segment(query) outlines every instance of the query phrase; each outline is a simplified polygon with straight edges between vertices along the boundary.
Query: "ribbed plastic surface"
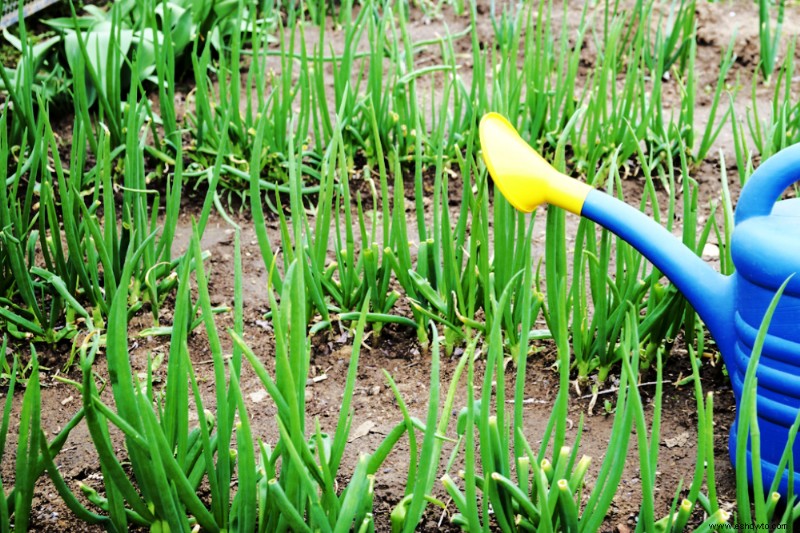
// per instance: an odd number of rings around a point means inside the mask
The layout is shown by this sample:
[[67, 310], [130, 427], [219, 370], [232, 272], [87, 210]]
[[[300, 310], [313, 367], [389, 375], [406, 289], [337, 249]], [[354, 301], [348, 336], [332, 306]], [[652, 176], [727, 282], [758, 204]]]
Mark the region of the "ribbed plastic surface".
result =
[[[800, 143], [782, 151], [763, 163], [743, 188], [735, 212], [736, 223], [730, 245], [736, 272], [727, 278], [718, 274], [658, 224], [636, 209], [594, 189], [587, 195], [581, 214], [607, 228], [631, 244], [646, 257], [678, 287], [708, 326], [723, 356], [737, 401], [737, 410], [741, 408], [745, 377], [761, 322], [778, 288], [792, 275], [772, 317], [757, 369], [757, 420], [761, 438], [760, 447], [761, 489], [768, 490], [775, 479], [779, 479], [778, 492], [786, 497], [790, 478], [795, 487], [800, 486], [800, 467], [795, 460], [794, 472], [778, 469], [791, 428], [800, 408], [800, 198], [777, 201], [788, 186], [800, 181]], [[738, 417], [731, 430], [729, 443], [731, 459], [735, 466], [738, 441]], [[748, 474], [752, 484], [751, 443], [746, 441]], [[796, 439], [792, 449], [795, 458], [800, 457], [800, 439]]]

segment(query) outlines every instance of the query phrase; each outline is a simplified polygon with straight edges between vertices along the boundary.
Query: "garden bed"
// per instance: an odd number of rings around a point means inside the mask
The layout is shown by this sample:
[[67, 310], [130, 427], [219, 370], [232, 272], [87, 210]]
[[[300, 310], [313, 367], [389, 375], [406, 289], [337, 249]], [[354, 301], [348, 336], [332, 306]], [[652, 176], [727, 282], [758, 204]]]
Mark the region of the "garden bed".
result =
[[[427, 420], [433, 356], [430, 343], [420, 342], [420, 332], [406, 324], [386, 323], [378, 331], [367, 325], [353, 391], [351, 427], [337, 477], [337, 487], [346, 487], [363, 454], [372, 454], [403, 419], [403, 412], [384, 372], [390, 373], [411, 416]], [[276, 373], [276, 334], [267, 287], [270, 281], [255, 226], [260, 222], [240, 201], [236, 192], [218, 204], [231, 215], [210, 212], [199, 244], [210, 255], [205, 264], [211, 306], [230, 309], [213, 317], [227, 358], [235, 348], [225, 330], [237, 328], [233, 312], [236, 293], [243, 295], [241, 336], [273, 377]], [[754, 109], [768, 116], [776, 89], [759, 81], [750, 93], [748, 81], [758, 74], [758, 11], [751, 3], [712, 4], [701, 1], [696, 4], [697, 37], [693, 76], [696, 90], [693, 125], [700, 132], [723, 116], [729, 105], [724, 97], [718, 111], [713, 111], [721, 61], [735, 31], [734, 54], [724, 89], [745, 85], [730, 101], [730, 108], [739, 121]], [[689, 353], [697, 344], [681, 332], [665, 340], [672, 347], [663, 363], [661, 421], [653, 498], [656, 519], [667, 515], [676, 496], [685, 497], [695, 475], [698, 411]], [[357, 221], [359, 210], [381, 209], [404, 180], [405, 217], [413, 262], [418, 259], [419, 225], [435, 225], [438, 194], [452, 222], [457, 220], [466, 197], [459, 166], [452, 161], [448, 185], [434, 177], [436, 161], [426, 161], [422, 180], [414, 176], [413, 160], [402, 168], [403, 177], [387, 186], [388, 199], [376, 206], [373, 191], [379, 170], [373, 154], [361, 149], [349, 164], [350, 205], [335, 205], [331, 226], [347, 211]], [[305, 402], [305, 426], [311, 433], [317, 420], [322, 432], [335, 434], [347, 385], [356, 321], [340, 321], [333, 312], [331, 324], [311, 334]], [[582, 419], [579, 454], [591, 457], [582, 504], [596, 484], [612, 438], [622, 367], [616, 362], [602, 383], [594, 372], [587, 377], [570, 376], [566, 444], [575, 444]], [[442, 35], [461, 35], [450, 52], [427, 44], [415, 58], [416, 68], [439, 65], [451, 51], [466, 87], [473, 82], [472, 48], [476, 41], [482, 49], [495, 45], [496, 30], [489, 21], [490, 4], [478, 2], [473, 24], [468, 14], [456, 15], [449, 4], [439, 12], [410, 7], [407, 31], [414, 42], [439, 39]], [[46, 437], [53, 439], [82, 406], [81, 391], [63, 379], [79, 383], [84, 378], [78, 361], [64, 369], [79, 341], [36, 345], [41, 372], [41, 424]], [[706, 339], [699, 375], [702, 391], [714, 393], [713, 457], [716, 461], [716, 490], [721, 509], [734, 512], [737, 498], [735, 474], [728, 459], [728, 435], [735, 413], [734, 395], [713, 341]], [[535, 450], [543, 439], [563, 381], [558, 367], [561, 356], [553, 339], [531, 340], [525, 371], [523, 415], [525, 438]], [[700, 230], [709, 218], [723, 219], [709, 204], [721, 201], [721, 175], [727, 172], [733, 200], [737, 197], [741, 141], [726, 123], [703, 157], [691, 165], [690, 177], [697, 182], [698, 212], [688, 221]], [[139, 334], [155, 325], [147, 304], [128, 321], [128, 350], [133, 377], [159, 391], [165, 390], [171, 337]], [[376, 531], [390, 531], [390, 515], [415, 479], [408, 479], [411, 444], [403, 436], [374, 475], [374, 518]], [[78, 487], [81, 483], [105, 493], [98, 455], [85, 422], [74, 428], [55, 462], [66, 483], [85, 506], [92, 506]], [[632, 437], [619, 485], [601, 527], [605, 531], [633, 532], [642, 506], [641, 453]], [[439, 480], [453, 448], [461, 409], [469, 403], [464, 371], [451, 410], [440, 415], [450, 421], [431, 495], [444, 503], [444, 509], [430, 504], [417, 528], [422, 531], [459, 530], [449, 521], [459, 510]], [[243, 363], [239, 381], [253, 439], [273, 444], [281, 439], [275, 403], [250, 365]], [[100, 530], [75, 518], [48, 478], [42, 476], [35, 485], [30, 528], [43, 531]], [[202, 325], [187, 336], [188, 350], [200, 393], [208, 409], [216, 408], [215, 355]], [[191, 251], [192, 224], [203, 217], [208, 183], [186, 187], [174, 225], [173, 258]], [[634, 206], [649, 192], [641, 162], [635, 156], [619, 165], [622, 196]], [[280, 201], [283, 213], [298, 215], [297, 198], [284, 191], [263, 204], [269, 241], [281, 243], [281, 219], [268, 208]], [[440, 408], [467, 344], [463, 338], [441, 350]], [[652, 423], [658, 378], [655, 360], [636, 377], [648, 426]], [[688, 188], [685, 176], [672, 196], [655, 180], [662, 217], [670, 200], [677, 203], [673, 232], [679, 236], [687, 220], [681, 207]], [[600, 60], [596, 43], [590, 37], [579, 50], [576, 90], [585, 87]], [[572, 35], [581, 25], [583, 3], [569, 2], [564, 13], [555, 8], [550, 23]], [[667, 115], [681, 113], [682, 85], [669, 73], [663, 77], [661, 98]], [[182, 78], [176, 106], [178, 124], [197, 112], [196, 87]], [[394, 274], [388, 288], [401, 292], [390, 313], [412, 321], [418, 318], [416, 305]], [[531, 250], [533, 269], [545, 255], [546, 208], [541, 208], [533, 226]], [[446, 90], [439, 69], [418, 77], [416, 90], [436, 101]], [[478, 342], [474, 382], [480, 390], [493, 340], [488, 330]], [[6, 455], [16, 450], [23, 389], [15, 390]], [[518, 362], [502, 347], [505, 390], [514, 391]], [[346, 31], [333, 24], [324, 34], [336, 54], [348, 47]], [[160, 307], [158, 326], [170, 326], [177, 310], [175, 295], [169, 294]], [[55, 130], [65, 158], [73, 141], [70, 116]], [[719, 268], [722, 244], [713, 235], [702, 251], [705, 260]], [[241, 227], [241, 289], [237, 288], [233, 222]], [[313, 209], [324, 193], [317, 191], [303, 197], [310, 228], [320, 219]], [[193, 137], [184, 148], [186, 170], [196, 170], [199, 153]], [[578, 218], [566, 216], [566, 253], [574, 251]], [[112, 381], [101, 349], [94, 367], [99, 384]], [[119, 458], [128, 457], [122, 431], [113, 428], [110, 439]], [[13, 485], [16, 465], [7, 459], [0, 470], [5, 486]], [[31, 353], [25, 342], [13, 341], [6, 355]], [[463, 454], [457, 454], [448, 473], [454, 478], [466, 462]], [[333, 233], [325, 257], [328, 262], [339, 260]], [[542, 332], [550, 325], [537, 313], [531, 328]], [[205, 481], [198, 491], [208, 505], [212, 490]], [[240, 109], [256, 95], [242, 87]], [[689, 524], [698, 526], [706, 517], [698, 507]], [[148, 152], [148, 168], [163, 169], [157, 157]], [[509, 391], [503, 409], [511, 417], [514, 395]], [[196, 427], [199, 418], [190, 401], [189, 424]], [[322, 91], [334, 105], [338, 96], [332, 86]], [[110, 405], [115, 403], [109, 385], [100, 397]], [[165, 94], [151, 93], [148, 97], [155, 109]], [[589, 14], [600, 19], [604, 14], [600, 6], [589, 6]], [[280, 72], [282, 58], [273, 56], [267, 64]], [[308, 325], [312, 328], [324, 318], [315, 310]], [[193, 277], [191, 292], [194, 301], [202, 291]], [[493, 221], [484, 221], [492, 239], [498, 229]], [[354, 245], [364, 249], [370, 244], [359, 234]], [[227, 165], [248, 155], [231, 152]], [[559, 153], [552, 139], [543, 145], [551, 152]], [[484, 308], [468, 319], [485, 320]], [[786, 11], [787, 28], [797, 13]], [[611, 82], [622, 88], [626, 80], [621, 76]], [[335, 80], [337, 74], [328, 68], [325, 79]], [[655, 4], [667, 17], [670, 6]], [[446, 344], [446, 325], [437, 328]], [[214, 78], [216, 92], [226, 83]], [[241, 70], [247, 71], [249, 60], [243, 60]], [[312, 49], [318, 34], [307, 42]], [[544, 280], [538, 288], [547, 295]], [[520, 69], [527, 60], [519, 56]]]

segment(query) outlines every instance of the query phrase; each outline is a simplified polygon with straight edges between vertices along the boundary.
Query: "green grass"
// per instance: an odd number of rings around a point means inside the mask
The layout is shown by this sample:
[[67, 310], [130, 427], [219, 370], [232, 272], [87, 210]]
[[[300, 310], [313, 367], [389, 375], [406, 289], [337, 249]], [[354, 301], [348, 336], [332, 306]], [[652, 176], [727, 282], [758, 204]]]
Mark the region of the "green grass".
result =
[[[636, 445], [643, 501], [638, 531], [682, 531], [691, 522], [704, 531], [730, 518], [719, 500], [713, 448], [713, 394], [702, 390], [698, 354], [707, 349], [701, 324], [676, 289], [633, 248], [585, 219], [569, 232], [565, 213], [553, 208], [543, 217], [521, 215], [496, 192], [481, 159], [476, 122], [487, 111], [501, 111], [554, 166], [641, 208], [671, 231], [680, 216], [683, 243], [699, 255], [712, 236], [720, 246], [720, 271], [731, 273], [732, 206], [724, 155], [720, 155], [721, 198], [704, 221], [696, 173], [713, 158], [720, 133], [730, 127], [740, 185], [759, 161], [798, 140], [800, 108], [792, 93], [795, 41], [780, 62], [782, 3], [778, 6], [778, 27], [761, 24], [761, 72], [745, 72], [735, 63], [736, 36], [721, 49], [714, 87], [697, 87], [697, 1], [652, 1], [577, 6], [547, 2], [503, 6], [440, 2], [410, 6], [387, 2], [200, 2], [151, 0], [141, 5], [128, 1], [48, 21], [56, 35], [41, 42], [20, 25], [16, 68], [0, 70], [6, 101], [0, 113], [0, 279], [0, 321], [4, 334], [3, 380], [25, 391], [5, 397], [0, 453], [15, 453], [15, 484], [0, 493], [0, 531], [26, 529], [35, 480], [47, 473], [66, 506], [82, 520], [122, 532], [134, 524], [158, 530], [373, 531], [380, 465], [406, 440], [408, 470], [404, 496], [387, 518], [393, 531], [413, 531], [430, 506], [455, 506], [454, 522], [467, 531], [596, 531], [601, 525], [621, 482], [627, 454]], [[409, 409], [393, 376], [386, 374], [398, 407], [394, 428], [374, 450], [365, 450], [352, 468], [343, 467], [366, 331], [376, 339], [390, 322], [416, 334], [430, 368], [428, 411], [423, 422]], [[665, 515], [652, 504], [659, 466], [664, 370], [674, 361], [665, 347], [682, 333], [690, 356], [697, 412], [697, 460]], [[337, 422], [329, 435], [305, 415], [311, 336], [342, 324], [352, 329], [354, 341]], [[276, 356], [268, 365], [244, 335], [241, 228], [225, 212], [234, 206], [250, 212], [264, 269]], [[619, 376], [608, 455], [581, 458], [581, 430], [570, 443], [566, 428], [570, 381], [604, 380]], [[41, 375], [36, 349], [71, 341], [81, 408], [49, 445], [40, 425]], [[522, 404], [533, 339], [549, 343], [557, 355], [559, 392], [537, 450], [528, 432]], [[235, 228], [234, 309], [213, 309], [201, 237], [215, 210]], [[82, 485], [80, 497], [59, 475], [57, 458], [72, 428], [87, 424], [103, 476], [101, 490]], [[255, 440], [239, 379], [247, 366], [256, 374], [276, 409], [274, 442]], [[144, 380], [130, 363], [131, 318], [146, 313], [152, 326], [141, 333], [170, 336], [166, 369], [149, 353]], [[777, 518], [775, 497], [750, 499], [740, 466], [735, 521], [795, 520], [794, 502]], [[179, 258], [172, 251], [180, 213], [188, 189], [201, 191], [190, 250]], [[212, 357], [213, 396], [203, 396], [188, 345], [193, 331], [203, 338]], [[739, 442], [759, 441], [751, 371], [743, 395]], [[419, 39], [408, 10], [437, 19], [442, 12], [464, 26]], [[53, 125], [66, 90], [73, 107], [70, 147]], [[648, 366], [658, 379], [652, 407], [644, 405], [636, 383]], [[5, 450], [12, 402], [21, 402], [16, 451]], [[464, 348], [447, 388], [440, 383], [443, 361]], [[743, 115], [734, 104], [740, 87], [750, 81], [751, 104]], [[623, 179], [639, 179], [642, 197], [624, 197]], [[704, 90], [710, 97], [707, 123], [694, 117]], [[193, 86], [182, 110], [175, 104], [180, 82]], [[534, 255], [529, 242], [544, 228], [545, 252]], [[774, 97], [766, 109], [758, 96], [766, 77]], [[217, 331], [220, 312], [232, 312], [230, 331]], [[600, 466], [594, 485], [583, 483], [589, 463]], [[665, 105], [669, 90], [681, 96], [673, 110]], [[124, 453], [110, 439], [116, 431], [125, 437]], [[454, 429], [449, 414], [462, 411]], [[165, 371], [164, 386], [152, 378]], [[211, 498], [197, 496], [202, 484]]]

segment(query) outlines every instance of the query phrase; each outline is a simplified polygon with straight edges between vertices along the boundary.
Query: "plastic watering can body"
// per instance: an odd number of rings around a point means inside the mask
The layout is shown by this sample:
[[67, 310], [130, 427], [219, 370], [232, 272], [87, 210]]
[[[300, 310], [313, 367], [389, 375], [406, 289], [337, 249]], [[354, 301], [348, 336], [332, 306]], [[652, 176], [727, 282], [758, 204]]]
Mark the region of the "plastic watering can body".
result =
[[[481, 119], [480, 130], [483, 157], [496, 185], [511, 204], [521, 211], [529, 212], [542, 203], [555, 205], [592, 220], [624, 239], [655, 265], [684, 295], [705, 323], [720, 349], [729, 373], [738, 407], [741, 400], [744, 377], [762, 319], [776, 291], [791, 276], [770, 325], [757, 370], [758, 383], [757, 398], [758, 423], [761, 434], [761, 465], [764, 490], [768, 489], [775, 478], [791, 427], [800, 409], [800, 198], [778, 201], [785, 189], [800, 179], [800, 144], [787, 148], [762, 164], [742, 189], [735, 215], [735, 226], [730, 246], [736, 272], [730, 276], [720, 275], [664, 228], [633, 207], [556, 171], [524, 141], [506, 119], [494, 112]], [[795, 487], [800, 487], [800, 437], [795, 443], [793, 452], [798, 459], [794, 475]], [[731, 430], [730, 457], [735, 464], [738, 415]], [[789, 473], [784, 471], [778, 491], [786, 495]], [[748, 466], [751, 461], [748, 441]]]

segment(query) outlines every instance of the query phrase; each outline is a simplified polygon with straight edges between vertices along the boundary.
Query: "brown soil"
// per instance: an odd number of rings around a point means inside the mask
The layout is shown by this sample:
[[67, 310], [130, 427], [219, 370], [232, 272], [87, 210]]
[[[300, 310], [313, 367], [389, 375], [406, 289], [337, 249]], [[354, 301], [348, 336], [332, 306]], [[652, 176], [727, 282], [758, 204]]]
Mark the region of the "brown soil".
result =
[[[368, 337], [362, 350], [354, 407], [353, 429], [371, 421], [371, 430], [348, 445], [341, 472], [345, 476], [353, 470], [359, 452], [372, 452], [402, 416], [383, 375], [384, 368], [392, 374], [412, 414], [424, 420], [427, 411], [430, 356], [418, 345], [414, 331], [387, 325], [378, 338]], [[740, 1], [715, 4], [698, 2], [697, 85], [702, 94], [696, 121], [702, 125], [712, 95], [704, 87], [714, 87], [720, 59], [736, 25], [736, 53], [739, 58], [730, 75], [731, 84], [745, 84], [735, 100], [736, 113], [742, 118], [750, 104], [749, 83], [758, 58], [757, 9], [752, 3]], [[696, 412], [693, 385], [674, 385], [691, 372], [685, 350], [679, 338], [665, 367], [664, 403], [656, 491], [656, 515], [665, 515], [679, 485], [690, 480], [695, 466]], [[316, 417], [325, 431], [336, 425], [353, 336], [339, 324], [331, 331], [318, 334], [313, 340], [310, 377], [327, 376], [309, 386], [307, 417], [310, 425]], [[262, 319], [267, 309], [266, 275], [250, 220], [241, 219], [245, 297], [245, 339], [271, 370], [274, 345], [270, 325]], [[539, 342], [527, 364], [525, 413], [526, 436], [534, 447], [541, 439], [557, 392], [558, 374], [551, 368], [555, 358], [553, 345]], [[571, 387], [569, 443], [574, 442], [579, 418], [586, 417], [580, 452], [594, 458], [587, 482], [592, 487], [608, 445], [614, 415], [604, 412], [603, 401], [616, 402], [613, 390], [601, 396], [591, 413], [589, 391]], [[730, 505], [735, 499], [734, 476], [727, 457], [727, 437], [734, 413], [734, 402], [730, 385], [720, 368], [705, 362], [702, 372], [703, 390], [715, 392], [715, 451], [720, 500]], [[68, 347], [42, 348], [42, 365], [49, 367], [42, 380], [42, 424], [51, 439], [80, 407], [80, 393], [56, 379], [70, 352]], [[212, 216], [201, 245], [210, 252], [212, 304], [233, 306], [233, 232], [220, 217]], [[78, 481], [99, 487], [97, 458], [85, 425], [80, 423], [55, 461], [69, 486], [78, 494]], [[408, 469], [408, 443], [402, 440], [376, 476], [376, 517], [379, 531], [387, 531], [389, 511], [402, 498]], [[637, 448], [632, 438], [625, 474], [605, 524], [607, 530], [628, 531], [634, 527], [641, 499]], [[62, 504], [48, 478], [37, 483], [32, 526], [39, 531], [92, 531], [97, 529], [77, 521]], [[259, 394], [264, 389], [245, 363], [241, 382], [255, 436], [273, 443], [277, 437], [274, 406]], [[131, 361], [135, 371], [144, 371], [148, 355], [168, 350], [166, 338], [136, 338], [139, 331], [152, 325], [149, 315], [141, 314], [130, 323]], [[445, 11], [442, 19], [427, 19], [414, 10], [409, 31], [420, 40], [443, 33], [446, 27], [454, 34], [469, 21]], [[716, 148], [692, 177], [699, 181], [702, 206], [719, 197], [720, 159]], [[191, 339], [190, 352], [200, 377], [211, 375], [205, 335], [200, 327]], [[176, 235], [176, 253], [186, 248], [191, 230], [190, 216], [202, 200], [189, 198]], [[451, 528], [447, 515], [455, 510], [451, 501], [447, 509], [428, 512], [419, 530], [432, 531]], [[726, 127], [715, 145], [723, 152], [731, 180], [736, 182], [731, 131]], [[444, 357], [442, 363], [443, 395], [458, 361]], [[665, 103], [676, 106], [679, 97], [675, 82], [665, 82]], [[770, 87], [757, 86], [757, 104], [767, 110], [772, 95]], [[449, 427], [454, 430], [456, 411], [466, 404], [463, 377]], [[5, 460], [1, 467], [4, 483], [13, 484], [13, 461]], [[635, 180], [626, 180], [626, 194], [637, 202], [641, 188]], [[640, 388], [650, 416], [654, 387], [647, 385]], [[785, 28], [791, 28], [799, 13], [794, 6], [787, 7]], [[213, 398], [213, 379], [200, 380], [205, 398]], [[17, 424], [12, 416], [8, 449], [15, 450]], [[478, 25], [489, 41], [492, 29], [487, 16]], [[229, 315], [216, 316], [219, 331], [233, 323]], [[541, 226], [535, 231], [534, 248], [542, 252]], [[580, 9], [569, 10], [569, 25], [577, 25]], [[80, 380], [78, 368], [68, 369], [65, 377]], [[448, 503], [444, 490], [438, 485], [435, 493]], [[512, 385], [516, 372], [509, 366], [508, 385]], [[643, 374], [640, 382], [649, 383], [655, 375]], [[163, 311], [163, 323], [169, 323], [170, 310]], [[102, 356], [96, 365], [102, 374], [105, 365]], [[223, 336], [224, 348], [230, 350], [230, 340]], [[154, 376], [163, 381], [164, 366]], [[467, 39], [461, 45], [465, 52], [470, 44]], [[594, 52], [587, 46], [587, 62]], [[118, 451], [122, 453], [122, 443], [117, 435]], [[328, 38], [340, 38], [331, 30]], [[468, 57], [462, 69], [469, 71]], [[425, 51], [433, 59], [436, 52]]]
[[[371, 422], [369, 433], [353, 441], [347, 448], [341, 472], [344, 477], [352, 470], [360, 453], [371, 453], [402, 417], [382, 370], [391, 373], [412, 415], [425, 420], [428, 402], [430, 355], [419, 346], [414, 330], [388, 325], [378, 338], [368, 337], [362, 350], [354, 401], [352, 429]], [[679, 340], [664, 368], [663, 418], [656, 491], [656, 509], [660, 516], [665, 515], [680, 483], [689, 483], [695, 466], [696, 410], [692, 384], [679, 387], [674, 384], [691, 373], [687, 356]], [[317, 334], [313, 340], [310, 377], [327, 376], [309, 386], [307, 398], [307, 425], [318, 419], [323, 431], [335, 430], [353, 341], [350, 332], [335, 326], [333, 331]], [[591, 489], [608, 445], [614, 416], [605, 411], [603, 401], [616, 402], [612, 375], [591, 411], [589, 388], [578, 391], [576, 383], [570, 389], [568, 444], [575, 443], [580, 417], [586, 421], [579, 451], [593, 459], [587, 482]], [[242, 234], [245, 296], [245, 339], [272, 372], [274, 343], [270, 326], [261, 318], [266, 310], [266, 277], [251, 228]], [[525, 397], [525, 435], [534, 448], [540, 444], [558, 389], [558, 372], [553, 368], [556, 358], [552, 344], [540, 341], [528, 361]], [[733, 502], [735, 485], [727, 454], [727, 436], [735, 412], [731, 388], [720, 367], [703, 365], [702, 389], [715, 392], [715, 445], [721, 501]], [[233, 305], [233, 233], [220, 218], [212, 217], [202, 241], [203, 249], [211, 251], [211, 298], [214, 305]], [[42, 363], [53, 367], [42, 379], [42, 422], [51, 439], [80, 407], [80, 392], [56, 380], [64, 354], [45, 352]], [[72, 433], [63, 451], [55, 459], [62, 475], [77, 494], [79, 481], [101, 489], [97, 459], [85, 424], [80, 424]], [[379, 531], [388, 531], [388, 514], [403, 495], [408, 469], [408, 441], [402, 440], [377, 474], [375, 511]], [[642, 494], [637, 471], [638, 451], [632, 437], [626, 470], [606, 523], [608, 529], [634, 527]], [[33, 524], [38, 531], [94, 530], [75, 519], [59, 500], [49, 479], [39, 481], [34, 502]], [[255, 436], [271, 443], [278, 439], [274, 406], [263, 394], [263, 387], [246, 363], [240, 380]], [[137, 338], [140, 330], [153, 325], [149, 313], [132, 319], [130, 357], [134, 372], [145, 372], [148, 356], [168, 351], [168, 338]], [[215, 392], [206, 336], [201, 326], [190, 338], [190, 351], [207, 407], [212, 406]], [[451, 501], [446, 512], [437, 509], [428, 513], [419, 530], [431, 531], [451, 527], [446, 515], [455, 511]], [[458, 360], [442, 356], [442, 403]], [[448, 431], [454, 432], [457, 412], [466, 404], [465, 375], [460, 384]], [[640, 387], [648, 416], [652, 414], [653, 385]], [[218, 315], [216, 321], [219, 332], [233, 324], [230, 315]], [[13, 482], [13, 464], [3, 462], [3, 480]], [[506, 389], [512, 391], [516, 373], [512, 365], [508, 366]], [[154, 373], [154, 386], [163, 385], [166, 364]], [[483, 360], [476, 362], [476, 385], [480, 388]], [[189, 225], [179, 227], [178, 237], [186, 240], [191, 230]], [[12, 425], [9, 435], [11, 451], [16, 443], [16, 427]], [[652, 371], [641, 376], [641, 383], [651, 383], [656, 376]], [[79, 381], [81, 372], [73, 367], [65, 376]], [[105, 360], [101, 357], [95, 365], [101, 375], [105, 374]], [[116, 438], [117, 452], [124, 458], [122, 439]], [[223, 336], [223, 350], [230, 352], [231, 341]], [[435, 493], [448, 503], [445, 491], [439, 486]], [[444, 463], [451, 448], [444, 448]]]
[[[362, 350], [354, 403], [353, 429], [370, 422], [371, 430], [348, 446], [341, 471], [345, 478], [354, 467], [359, 454], [373, 451], [402, 417], [382, 370], [390, 372], [413, 416], [425, 420], [428, 402], [430, 355], [420, 347], [412, 330], [391, 325], [384, 328], [379, 338], [368, 337]], [[674, 384], [691, 373], [686, 353], [678, 342], [666, 365], [656, 501], [659, 515], [665, 515], [680, 483], [689, 483], [695, 466], [696, 410], [692, 384], [677, 388]], [[317, 418], [324, 432], [335, 430], [352, 344], [352, 334], [337, 325], [333, 331], [320, 333], [313, 340], [310, 377], [326, 376], [308, 387], [307, 422], [309, 428]], [[247, 227], [247, 220], [237, 221], [246, 228], [242, 233], [245, 298], [245, 339], [272, 372], [274, 344], [270, 325], [261, 318], [267, 309], [266, 276], [252, 229]], [[591, 489], [608, 445], [614, 416], [604, 411], [604, 400], [616, 402], [613, 374], [590, 412], [590, 390], [571, 386], [568, 443], [575, 443], [579, 418], [586, 418], [580, 451], [594, 461], [586, 481]], [[556, 357], [552, 343], [542, 342], [535, 345], [526, 370], [525, 436], [534, 448], [540, 444], [558, 388], [558, 374], [553, 367]], [[719, 368], [703, 365], [702, 386], [705, 391], [715, 391], [715, 445], [721, 501], [733, 502], [735, 486], [727, 455], [727, 434], [735, 412], [731, 387]], [[233, 232], [220, 217], [213, 216], [201, 241], [204, 250], [210, 250], [211, 304], [233, 306]], [[42, 364], [52, 366], [42, 381], [42, 422], [51, 439], [80, 407], [80, 394], [72, 387], [55, 380], [65, 359], [63, 351], [45, 351]], [[55, 459], [62, 475], [77, 494], [79, 481], [101, 489], [97, 458], [85, 425], [81, 423], [72, 433], [62, 453]], [[389, 513], [404, 494], [409, 460], [407, 441], [401, 441], [376, 476], [376, 514], [378, 530], [387, 531]], [[638, 450], [632, 437], [626, 470], [606, 523], [607, 529], [633, 527], [641, 497], [638, 473]], [[60, 501], [48, 478], [37, 484], [33, 517], [33, 525], [40, 531], [98, 530], [76, 520]], [[274, 443], [278, 437], [273, 404], [264, 398], [263, 387], [246, 363], [240, 380], [255, 436]], [[168, 338], [138, 338], [139, 331], [152, 325], [150, 314], [141, 314], [130, 322], [131, 362], [135, 373], [145, 373], [148, 356], [168, 352]], [[190, 338], [190, 350], [207, 407], [212, 406], [215, 393], [206, 336], [201, 326]], [[451, 501], [446, 513], [439, 509], [429, 512], [419, 530], [431, 531], [450, 527], [447, 513], [455, 512]], [[443, 401], [458, 359], [443, 357], [441, 375]], [[466, 404], [466, 387], [462, 376], [449, 431], [454, 432], [457, 411]], [[184, 217], [177, 233], [177, 248], [185, 247], [191, 231], [189, 216]], [[640, 388], [649, 416], [654, 386], [646, 385]], [[233, 325], [230, 315], [217, 315], [216, 320], [220, 332]], [[3, 462], [3, 480], [13, 482], [13, 464]], [[154, 386], [163, 385], [166, 364], [154, 373]], [[506, 390], [512, 391], [516, 372], [508, 366]], [[16, 427], [12, 425], [9, 435], [10, 451], [16, 448]], [[117, 435], [115, 440], [118, 457], [125, 458], [122, 439]], [[477, 361], [476, 384], [480, 388], [483, 361]], [[99, 374], [105, 375], [105, 362], [102, 356], [95, 365]], [[81, 372], [74, 367], [65, 376], [79, 381]], [[641, 383], [654, 381], [654, 372], [642, 374]], [[229, 353], [232, 343], [223, 335], [223, 349]], [[445, 492], [439, 485], [435, 493], [448, 503]], [[170, 312], [162, 312], [162, 323], [169, 324]], [[451, 448], [444, 448], [443, 463]]]

